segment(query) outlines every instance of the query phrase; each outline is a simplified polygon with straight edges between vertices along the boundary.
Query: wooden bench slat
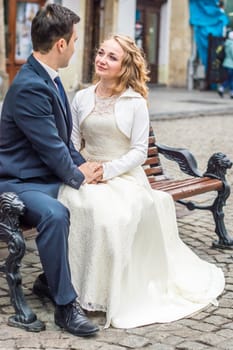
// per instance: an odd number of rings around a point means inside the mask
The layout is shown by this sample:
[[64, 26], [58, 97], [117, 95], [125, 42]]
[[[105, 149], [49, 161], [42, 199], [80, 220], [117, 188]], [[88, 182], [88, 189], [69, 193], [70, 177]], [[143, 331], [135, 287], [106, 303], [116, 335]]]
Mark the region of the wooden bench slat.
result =
[[148, 141], [149, 145], [152, 144], [154, 145], [155, 143], [155, 137], [153, 136], [149, 136]]
[[151, 175], [153, 176], [147, 176], [150, 183], [154, 183], [154, 182], [167, 180], [167, 179], [166, 175], [162, 174], [156, 174], [156, 179], [155, 181], [155, 176]]
[[158, 155], [154, 156], [153, 156], [149, 158], [147, 158], [146, 163], [145, 161], [144, 165], [154, 165], [152, 166], [160, 165], [160, 161]]
[[145, 172], [147, 176], [161, 174], [163, 173], [162, 167], [158, 166], [156, 167], [144, 169]]
[[151, 183], [151, 187], [156, 190], [161, 190], [167, 192], [171, 194], [174, 200], [177, 200], [208, 192], [210, 191], [221, 190], [223, 185], [221, 180], [216, 179], [204, 178], [192, 179], [188, 179], [179, 181], [180, 180], [174, 181], [165, 181], [155, 182]]
[[148, 150], [148, 157], [156, 155], [158, 155], [158, 151], [157, 147], [150, 147]]
[[183, 187], [200, 185], [201, 186], [207, 186], [212, 185], [216, 187], [217, 189], [221, 189], [222, 185], [222, 184], [221, 180], [215, 179], [211, 179], [207, 177], [202, 177], [204, 178], [193, 178], [189, 179], [189, 178], [181, 180], [175, 180], [155, 181], [154, 186], [154, 188], [164, 189], [164, 188], [169, 190], [171, 189]]
[[155, 177], [155, 183], [161, 188], [166, 187], [164, 188], [168, 188], [170, 186], [183, 186], [192, 185], [198, 183], [202, 183], [202, 184], [209, 181], [216, 181], [221, 183], [221, 181], [217, 179], [212, 179], [208, 177], [195, 178], [191, 177], [193, 178], [187, 178], [179, 180], [169, 178], [164, 181], [159, 181], [159, 183], [157, 183], [157, 179]]

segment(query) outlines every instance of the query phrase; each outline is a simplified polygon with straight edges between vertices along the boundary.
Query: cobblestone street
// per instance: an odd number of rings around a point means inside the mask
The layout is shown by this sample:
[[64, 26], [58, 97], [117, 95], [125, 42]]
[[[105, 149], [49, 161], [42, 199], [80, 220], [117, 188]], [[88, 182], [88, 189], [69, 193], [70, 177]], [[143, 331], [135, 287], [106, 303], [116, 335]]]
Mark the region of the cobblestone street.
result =
[[[23, 330], [7, 326], [7, 318], [14, 312], [9, 301], [6, 282], [4, 276], [0, 275], [0, 350], [11, 350], [15, 349], [26, 350], [37, 349], [50, 350], [54, 349], [75, 350], [123, 350], [127, 349], [144, 350], [229, 350], [233, 350], [233, 250], [218, 250], [210, 248], [215, 237], [213, 220], [210, 212], [196, 210], [190, 213], [181, 209], [178, 221], [180, 236], [200, 257], [219, 266], [224, 270], [226, 281], [225, 291], [219, 299], [219, 307], [212, 305], [191, 317], [167, 324], [157, 324], [128, 330], [110, 329], [103, 329], [104, 321], [104, 315], [100, 314], [90, 315], [93, 321], [100, 324], [101, 330], [96, 337], [86, 339], [73, 336], [61, 331], [53, 322], [53, 305], [46, 299], [43, 304], [31, 291], [33, 282], [40, 271], [40, 265], [33, 237], [33, 232], [27, 236], [27, 251], [23, 261], [22, 277], [25, 293], [30, 305], [37, 314], [38, 318], [46, 322], [46, 331], [39, 333], [30, 333]], [[233, 147], [232, 130], [233, 116], [229, 114], [224, 116], [216, 116], [192, 117], [184, 119], [153, 120], [152, 123], [157, 139], [160, 143], [187, 148], [191, 150], [197, 160], [200, 170], [204, 173], [208, 158], [215, 152], [222, 151], [233, 161]], [[229, 234], [233, 236], [233, 196], [230, 197], [225, 208], [225, 221]], [[172, 166], [167, 160], [162, 162], [169, 175], [179, 174], [178, 169]], [[228, 173], [228, 179], [232, 188], [233, 180], [233, 168]], [[6, 248], [1, 244], [0, 257], [3, 257], [6, 252]], [[200, 197], [200, 201], [207, 200]]]

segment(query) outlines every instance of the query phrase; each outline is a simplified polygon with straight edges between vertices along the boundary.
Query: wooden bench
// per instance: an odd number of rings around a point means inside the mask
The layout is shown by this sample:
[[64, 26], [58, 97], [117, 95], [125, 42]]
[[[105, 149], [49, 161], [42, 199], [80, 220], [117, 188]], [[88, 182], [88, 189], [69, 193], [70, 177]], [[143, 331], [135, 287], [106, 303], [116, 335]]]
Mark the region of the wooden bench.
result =
[[[223, 209], [230, 194], [230, 186], [226, 179], [226, 171], [232, 167], [232, 162], [228, 159], [226, 155], [220, 152], [212, 154], [207, 163], [207, 169], [203, 175], [198, 169], [196, 160], [190, 151], [186, 149], [169, 147], [156, 142], [152, 126], [150, 129], [148, 155], [147, 159], [144, 165], [144, 169], [149, 180], [151, 187], [156, 190], [161, 190], [170, 193], [175, 201], [184, 205], [190, 210], [199, 209], [204, 210], [208, 210], [212, 212], [215, 224], [215, 232], [218, 238], [212, 244], [213, 248], [228, 249], [233, 249], [233, 238], [229, 236], [224, 223], [224, 216]], [[164, 172], [159, 155], [161, 154], [168, 159], [177, 163], [181, 171], [189, 177], [184, 179], [169, 179]], [[203, 194], [208, 192], [212, 192], [216, 193], [215, 197], [212, 204], [204, 205], [200, 205], [188, 199], [197, 195]]]
[[[208, 210], [212, 212], [215, 224], [215, 231], [218, 239], [213, 242], [213, 247], [223, 249], [233, 249], [233, 240], [228, 234], [224, 222], [224, 216], [223, 209], [230, 194], [230, 187], [225, 177], [227, 170], [232, 167], [232, 162], [222, 153], [216, 153], [212, 155], [208, 161], [206, 173], [201, 174], [197, 167], [197, 163], [194, 157], [188, 150], [179, 148], [173, 148], [156, 143], [152, 127], [150, 129], [148, 155], [146, 162], [143, 166], [151, 186], [153, 189], [165, 191], [171, 194], [174, 200], [184, 205], [190, 210], [196, 209]], [[5, 273], [9, 288], [9, 292], [12, 304], [15, 310], [15, 315], [11, 316], [8, 321], [9, 325], [23, 328], [30, 331], [40, 331], [45, 329], [44, 323], [37, 319], [36, 315], [31, 309], [26, 302], [22, 288], [20, 271], [21, 261], [25, 253], [25, 242], [23, 234], [25, 228], [20, 225], [20, 217], [24, 211], [24, 205], [14, 193], [4, 193], [0, 195], [0, 241], [5, 242], [8, 246], [9, 254], [5, 261], [0, 267], [0, 271]], [[168, 159], [176, 162], [179, 166], [180, 170], [188, 176], [186, 179], [169, 179], [165, 174], [160, 159], [160, 153]], [[202, 205], [197, 204], [188, 198], [208, 192], [216, 193], [212, 204]]]

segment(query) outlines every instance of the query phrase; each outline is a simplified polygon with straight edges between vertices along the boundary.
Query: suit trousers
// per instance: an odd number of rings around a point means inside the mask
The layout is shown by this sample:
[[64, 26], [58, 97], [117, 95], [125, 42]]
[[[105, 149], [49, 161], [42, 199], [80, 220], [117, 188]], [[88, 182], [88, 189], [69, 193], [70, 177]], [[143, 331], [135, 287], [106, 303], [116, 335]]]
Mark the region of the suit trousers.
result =
[[15, 179], [4, 183], [0, 182], [0, 192], [10, 191], [15, 192], [24, 203], [26, 208], [23, 218], [23, 222], [37, 228], [38, 234], [36, 238], [36, 242], [42, 266], [48, 282], [53, 298], [58, 305], [64, 305], [74, 300], [78, 296], [72, 284], [68, 256], [68, 239], [70, 222], [68, 209], [56, 199], [59, 187], [59, 183], [22, 183]]

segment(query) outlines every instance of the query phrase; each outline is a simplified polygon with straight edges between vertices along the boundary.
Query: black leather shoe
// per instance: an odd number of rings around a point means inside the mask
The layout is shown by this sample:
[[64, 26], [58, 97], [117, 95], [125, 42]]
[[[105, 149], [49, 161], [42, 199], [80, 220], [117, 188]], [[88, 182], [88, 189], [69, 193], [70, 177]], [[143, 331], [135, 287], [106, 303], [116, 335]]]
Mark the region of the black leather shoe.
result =
[[39, 275], [38, 276], [35, 281], [33, 287], [33, 293], [37, 295], [38, 296], [42, 299], [46, 297], [49, 298], [55, 305], [55, 301], [54, 301], [49, 288], [48, 285], [47, 280], [44, 273]]
[[66, 330], [74, 335], [82, 337], [94, 335], [95, 333], [99, 331], [99, 328], [90, 321], [85, 314], [78, 303], [75, 301], [63, 306], [60, 305], [56, 305], [55, 310], [54, 318], [55, 320], [55, 324]]

